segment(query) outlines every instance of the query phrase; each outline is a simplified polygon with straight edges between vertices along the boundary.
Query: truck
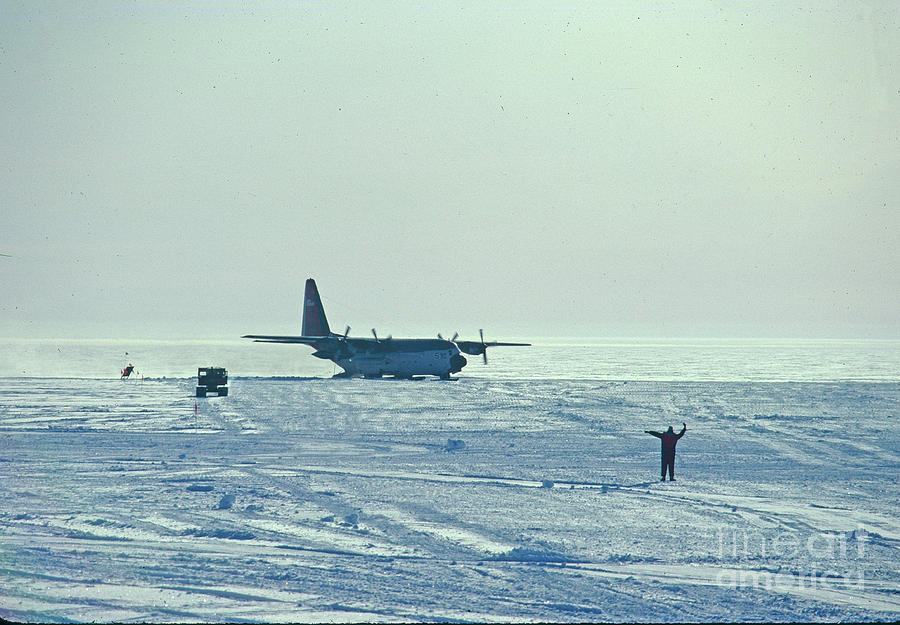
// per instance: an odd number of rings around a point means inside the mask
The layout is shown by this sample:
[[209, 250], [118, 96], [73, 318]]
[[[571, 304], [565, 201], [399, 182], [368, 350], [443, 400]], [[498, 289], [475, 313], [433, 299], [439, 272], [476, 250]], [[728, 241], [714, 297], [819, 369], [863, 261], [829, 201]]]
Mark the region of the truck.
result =
[[198, 384], [196, 390], [196, 397], [205, 397], [211, 393], [215, 393], [220, 397], [228, 395], [228, 389], [227, 384], [228, 380], [226, 368], [217, 367], [205, 367], [203, 368], [198, 368]]

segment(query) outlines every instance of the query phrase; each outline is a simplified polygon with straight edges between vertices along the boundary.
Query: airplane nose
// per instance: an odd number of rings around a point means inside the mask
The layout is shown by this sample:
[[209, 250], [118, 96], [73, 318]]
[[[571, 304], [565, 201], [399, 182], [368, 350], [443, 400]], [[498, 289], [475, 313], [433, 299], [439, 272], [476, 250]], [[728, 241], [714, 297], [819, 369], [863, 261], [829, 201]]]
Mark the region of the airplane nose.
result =
[[456, 373], [462, 370], [462, 368], [466, 366], [467, 362], [466, 358], [459, 354], [453, 355], [450, 360], [451, 370], [452, 373]]

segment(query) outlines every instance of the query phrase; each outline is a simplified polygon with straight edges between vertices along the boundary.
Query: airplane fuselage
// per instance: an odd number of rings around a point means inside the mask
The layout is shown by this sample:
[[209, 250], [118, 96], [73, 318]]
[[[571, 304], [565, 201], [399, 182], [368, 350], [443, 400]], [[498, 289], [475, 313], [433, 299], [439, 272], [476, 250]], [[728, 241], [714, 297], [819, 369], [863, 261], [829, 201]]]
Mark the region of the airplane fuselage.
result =
[[380, 340], [351, 338], [349, 339], [330, 339], [312, 345], [318, 350], [312, 355], [320, 358], [330, 360], [342, 368], [347, 375], [361, 375], [367, 377], [390, 376], [404, 378], [423, 375], [432, 375], [446, 378], [462, 369], [467, 362], [456, 345], [450, 341], [437, 339], [386, 339]]

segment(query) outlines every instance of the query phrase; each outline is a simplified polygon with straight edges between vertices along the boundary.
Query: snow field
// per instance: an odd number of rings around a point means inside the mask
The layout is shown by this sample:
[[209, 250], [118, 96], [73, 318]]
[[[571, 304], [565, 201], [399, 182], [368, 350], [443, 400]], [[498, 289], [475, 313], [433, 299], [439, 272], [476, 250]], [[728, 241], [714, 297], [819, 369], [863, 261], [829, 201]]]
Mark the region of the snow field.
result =
[[[900, 618], [900, 524], [898, 496], [900, 385], [893, 383], [632, 382], [463, 378], [456, 382], [235, 378], [228, 398], [194, 399], [194, 379], [106, 380], [0, 378], [0, 540], [0, 617], [14, 620], [67, 621], [542, 621], [872, 620]], [[678, 450], [677, 482], [659, 483], [659, 442], [642, 431], [689, 424]], [[219, 509], [224, 495], [234, 495], [232, 506]]]

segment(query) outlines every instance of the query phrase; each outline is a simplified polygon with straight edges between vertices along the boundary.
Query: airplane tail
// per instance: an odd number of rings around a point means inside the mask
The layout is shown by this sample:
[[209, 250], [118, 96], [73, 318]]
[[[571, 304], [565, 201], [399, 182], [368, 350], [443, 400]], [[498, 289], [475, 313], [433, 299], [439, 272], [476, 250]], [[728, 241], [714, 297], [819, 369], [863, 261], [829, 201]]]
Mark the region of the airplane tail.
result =
[[327, 321], [322, 303], [314, 280], [310, 278], [306, 281], [302, 321], [302, 334], [304, 337], [313, 336], [329, 336], [331, 332]]

